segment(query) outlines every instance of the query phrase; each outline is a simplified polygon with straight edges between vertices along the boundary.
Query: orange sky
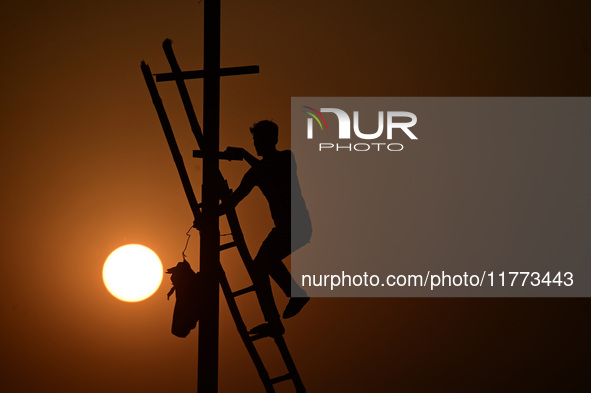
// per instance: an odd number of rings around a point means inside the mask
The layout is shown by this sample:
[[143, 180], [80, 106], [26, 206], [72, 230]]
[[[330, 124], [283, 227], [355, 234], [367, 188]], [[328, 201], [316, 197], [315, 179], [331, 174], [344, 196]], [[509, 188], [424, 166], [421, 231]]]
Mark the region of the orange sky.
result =
[[[178, 262], [192, 218], [138, 65], [145, 59], [155, 73], [168, 71], [160, 42], [171, 37], [182, 68], [201, 69], [203, 4], [193, 1], [105, 1], [97, 2], [56, 1], [3, 2], [0, 6], [0, 28], [4, 37], [0, 64], [2, 223], [1, 229], [0, 301], [2, 345], [1, 391], [17, 392], [196, 392], [197, 334], [183, 340], [170, 335], [173, 301], [167, 302], [168, 278], [152, 298], [137, 304], [122, 303], [106, 292], [101, 279], [102, 264], [111, 251], [126, 243], [142, 243], [158, 253], [166, 268]], [[290, 96], [591, 96], [591, 4], [586, 1], [407, 2], [351, 1], [224, 1], [222, 5], [222, 66], [260, 64], [261, 74], [222, 79], [221, 146], [245, 146], [253, 153], [248, 125], [267, 117], [280, 125], [280, 148], [289, 148]], [[286, 322], [286, 339], [309, 391], [500, 391], [522, 386], [531, 391], [578, 382], [589, 384], [582, 371], [589, 369], [590, 300], [460, 299], [314, 299], [300, 316]], [[221, 306], [220, 391], [263, 391], [232, 323], [225, 305]], [[200, 162], [189, 155], [194, 146], [174, 85], [159, 85], [196, 189], [200, 195]], [[256, 192], [238, 210], [253, 252], [272, 224], [261, 193]], [[234, 188], [247, 168], [245, 163], [222, 163], [222, 170]], [[193, 99], [201, 119], [201, 81], [191, 81]], [[190, 244], [189, 257], [197, 258], [197, 235]]]

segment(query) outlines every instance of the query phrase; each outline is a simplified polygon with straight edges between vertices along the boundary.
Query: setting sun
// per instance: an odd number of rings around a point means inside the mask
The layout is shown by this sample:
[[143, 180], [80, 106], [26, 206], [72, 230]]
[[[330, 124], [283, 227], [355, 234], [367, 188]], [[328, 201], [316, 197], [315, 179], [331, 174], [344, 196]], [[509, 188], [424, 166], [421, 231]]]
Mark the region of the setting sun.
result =
[[144, 246], [136, 244], [129, 244], [118, 248], [109, 255], [105, 262], [103, 269], [103, 280], [106, 287], [113, 296], [123, 301], [132, 302], [142, 301], [151, 296], [160, 286], [163, 276], [163, 268], [159, 257], [151, 250]]

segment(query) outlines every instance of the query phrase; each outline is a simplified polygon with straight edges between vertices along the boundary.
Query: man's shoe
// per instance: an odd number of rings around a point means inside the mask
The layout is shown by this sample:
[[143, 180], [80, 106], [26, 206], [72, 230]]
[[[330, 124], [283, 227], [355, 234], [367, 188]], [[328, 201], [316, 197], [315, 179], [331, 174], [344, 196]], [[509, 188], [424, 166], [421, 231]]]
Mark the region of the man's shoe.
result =
[[306, 305], [310, 299], [309, 297], [302, 297], [298, 298], [291, 298], [286, 307], [283, 314], [283, 318], [286, 319], [290, 318], [298, 314], [302, 309]]

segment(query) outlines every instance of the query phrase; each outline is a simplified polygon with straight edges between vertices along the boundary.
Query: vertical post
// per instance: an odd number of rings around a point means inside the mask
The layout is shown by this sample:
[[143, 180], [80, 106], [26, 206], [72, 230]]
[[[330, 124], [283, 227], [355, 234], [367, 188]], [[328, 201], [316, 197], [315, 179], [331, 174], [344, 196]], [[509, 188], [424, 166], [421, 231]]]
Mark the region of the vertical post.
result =
[[204, 100], [203, 113], [204, 145], [202, 149], [204, 154], [203, 163], [202, 209], [203, 226], [201, 231], [200, 252], [201, 270], [204, 280], [204, 296], [207, 303], [207, 308], [200, 318], [198, 344], [198, 393], [217, 393], [218, 389], [219, 302], [219, 282], [218, 273], [219, 251], [219, 223], [218, 210], [219, 192], [218, 188], [219, 164], [218, 154], [219, 150], [220, 62], [220, 0], [204, 0]]

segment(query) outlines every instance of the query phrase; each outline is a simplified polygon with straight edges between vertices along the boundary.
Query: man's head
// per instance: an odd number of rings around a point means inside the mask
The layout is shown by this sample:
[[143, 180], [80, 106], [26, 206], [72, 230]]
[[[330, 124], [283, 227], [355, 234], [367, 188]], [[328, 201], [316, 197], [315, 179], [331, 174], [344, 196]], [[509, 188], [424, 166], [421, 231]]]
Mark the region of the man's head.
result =
[[267, 120], [263, 120], [254, 124], [250, 129], [253, 136], [254, 145], [258, 156], [264, 156], [269, 153], [276, 151], [276, 145], [278, 141], [278, 126], [274, 122]]

